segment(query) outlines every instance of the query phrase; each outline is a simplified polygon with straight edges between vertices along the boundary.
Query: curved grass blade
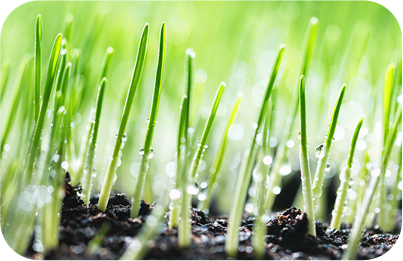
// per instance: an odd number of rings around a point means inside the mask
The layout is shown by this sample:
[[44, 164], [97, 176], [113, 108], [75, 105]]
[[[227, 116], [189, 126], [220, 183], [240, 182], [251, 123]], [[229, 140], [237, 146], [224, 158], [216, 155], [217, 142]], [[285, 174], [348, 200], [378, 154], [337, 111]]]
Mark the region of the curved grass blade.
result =
[[140, 169], [138, 177], [136, 183], [134, 195], [132, 199], [131, 217], [133, 218], [138, 216], [139, 211], [140, 207], [140, 201], [143, 194], [145, 180], [148, 168], [149, 168], [149, 161], [153, 156], [153, 151], [151, 147], [155, 127], [157, 120], [157, 116], [159, 105], [160, 96], [163, 77], [164, 66], [165, 62], [166, 44], [166, 25], [165, 20], [162, 24], [160, 34], [160, 41], [158, 57], [157, 69], [154, 90], [149, 118], [148, 123], [146, 136], [144, 146], [140, 151], [141, 159]]
[[393, 101], [391, 101], [392, 93], [393, 89], [394, 77], [395, 66], [391, 63], [388, 67], [386, 74], [384, 86], [383, 91], [383, 143], [385, 144], [387, 136], [389, 130], [389, 126], [391, 114], [391, 108]]
[[109, 198], [115, 173], [116, 171], [120, 156], [120, 153], [124, 136], [133, 101], [134, 95], [137, 89], [144, 63], [147, 45], [149, 25], [148, 26], [148, 22], [144, 27], [140, 41], [139, 47], [136, 60], [135, 68], [132, 77], [124, 108], [118, 133], [115, 143], [114, 150], [110, 161], [108, 167], [104, 182], [103, 183], [101, 192], [98, 204], [99, 210], [105, 211]]
[[307, 214], [308, 218], [308, 234], [316, 236], [315, 219], [315, 214], [313, 202], [312, 188], [311, 177], [311, 173], [309, 163], [308, 147], [307, 138], [306, 113], [305, 90], [305, 82], [303, 74], [300, 79], [299, 97], [300, 103], [300, 116], [301, 120], [300, 139], [300, 154], [301, 176], [302, 193], [304, 200], [304, 209]]
[[364, 227], [365, 223], [364, 223], [368, 213], [371, 203], [373, 200], [382, 176], [385, 175], [390, 158], [394, 143], [396, 139], [402, 120], [402, 104], [400, 104], [395, 114], [393, 124], [389, 132], [386, 140], [386, 144], [382, 152], [381, 163], [381, 170], [380, 174], [372, 180], [370, 185], [366, 192], [362, 205], [355, 221], [352, 228], [348, 242], [348, 247], [342, 256], [342, 259], [356, 259], [357, 247], [360, 240], [362, 231]]
[[345, 91], [346, 85], [344, 84], [341, 89], [335, 105], [329, 127], [329, 130], [324, 144], [319, 145], [316, 149], [317, 157], [319, 158], [318, 163], [315, 174], [315, 177], [313, 183], [313, 195], [314, 207], [316, 208], [318, 204], [318, 200], [322, 194], [322, 188], [325, 175], [325, 170], [327, 166], [330, 154], [330, 150], [332, 145], [337, 123], [338, 118], [340, 110], [342, 104]]
[[202, 210], [208, 210], [210, 205], [215, 185], [217, 181], [217, 177], [220, 172], [222, 164], [225, 154], [227, 146], [227, 138], [230, 126], [232, 125], [236, 117], [239, 106], [242, 99], [241, 95], [237, 100], [234, 106], [230, 115], [220, 143], [218, 151], [210, 171], [211, 172], [207, 188], [207, 191], [205, 200], [199, 202], [198, 208]]
[[38, 118], [40, 109], [40, 96], [41, 88], [40, 86], [41, 80], [42, 52], [42, 19], [40, 14], [36, 17], [35, 44], [34, 66], [35, 77], [34, 86], [34, 102], [35, 108], [34, 110], [35, 114], [34, 113], [35, 122]]
[[363, 119], [360, 119], [357, 125], [352, 139], [349, 156], [348, 157], [347, 165], [340, 174], [340, 183], [339, 187], [337, 191], [337, 196], [332, 214], [332, 218], [331, 220], [330, 227], [339, 231], [341, 224], [345, 207], [345, 203], [347, 200], [347, 193], [349, 188], [349, 184], [351, 179], [351, 171], [354, 154], [358, 136], [360, 130], [362, 125]]
[[277, 54], [263, 99], [257, 124], [250, 147], [245, 153], [245, 158], [242, 164], [240, 172], [237, 181], [234, 194], [234, 198], [230, 212], [225, 249], [228, 255], [235, 256], [238, 250], [239, 240], [238, 229], [241, 221], [250, 180], [257, 151], [257, 145], [256, 138], [259, 132], [261, 131], [263, 123], [267, 113], [268, 107], [267, 105], [280, 67], [284, 51], [284, 45], [280, 45]]
[[209, 115], [200, 141], [198, 144], [197, 150], [193, 158], [188, 175], [183, 175], [182, 184], [183, 197], [182, 200], [182, 207], [181, 224], [178, 231], [179, 245], [183, 247], [190, 247], [190, 217], [189, 213], [191, 204], [191, 196], [196, 193], [197, 190], [194, 186], [198, 174], [198, 170], [204, 153], [207, 147], [207, 140], [212, 128], [216, 113], [223, 93], [226, 85], [223, 81], [218, 89]]
[[95, 155], [97, 140], [100, 121], [100, 116], [101, 116], [104, 93], [107, 81], [106, 78], [103, 78], [100, 83], [98, 89], [95, 118], [93, 122], [94, 126], [89, 144], [86, 161], [84, 169], [84, 175], [83, 184], [82, 197], [81, 197], [84, 202], [88, 206], [90, 198], [92, 185], [92, 180], [96, 173], [93, 168], [93, 163]]
[[51, 53], [50, 57], [48, 71], [44, 91], [43, 100], [38, 119], [36, 123], [33, 135], [30, 144], [26, 162], [24, 168], [24, 184], [27, 185], [33, 182], [32, 177], [36, 156], [40, 141], [40, 137], [42, 133], [47, 109], [49, 102], [52, 89], [53, 83], [55, 79], [57, 64], [61, 48], [62, 39], [62, 35], [58, 34], [54, 42]]
[[[282, 177], [279, 173], [279, 170], [285, 160], [286, 160], [288, 149], [286, 142], [290, 140], [298, 110], [299, 101], [298, 96], [298, 88], [300, 79], [298, 78], [296, 84], [295, 89], [291, 103], [290, 113], [287, 118], [286, 125], [284, 132], [286, 136], [285, 136], [279, 145], [278, 150], [274, 159], [273, 166], [270, 172], [270, 180], [269, 187], [267, 188], [265, 200], [266, 201], [265, 205], [267, 210], [271, 210], [274, 203], [275, 197], [277, 196], [274, 192], [274, 188], [280, 186]], [[309, 67], [312, 55], [318, 28], [318, 20], [316, 17], [312, 17], [306, 34], [305, 41], [304, 54], [303, 59], [298, 77], [303, 74], [305, 78], [308, 76]]]

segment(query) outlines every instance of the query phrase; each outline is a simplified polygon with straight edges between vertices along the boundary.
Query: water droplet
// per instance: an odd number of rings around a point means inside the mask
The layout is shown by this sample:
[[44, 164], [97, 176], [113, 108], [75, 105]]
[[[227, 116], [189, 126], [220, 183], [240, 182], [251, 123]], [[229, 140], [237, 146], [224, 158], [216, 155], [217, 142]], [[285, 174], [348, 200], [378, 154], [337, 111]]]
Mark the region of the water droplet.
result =
[[172, 162], [168, 162], [165, 167], [165, 171], [169, 177], [172, 177], [170, 178], [174, 177], [175, 173], [175, 163], [173, 160]]
[[245, 206], [245, 211], [249, 213], [252, 213], [253, 211], [253, 207], [254, 209], [253, 204], [249, 203], [248, 202]]
[[61, 167], [65, 170], [67, 170], [69, 166], [68, 162], [67, 161], [63, 161], [61, 165]]
[[277, 186], [273, 188], [273, 194], [277, 195], [280, 194], [281, 190], [282, 189], [278, 186]]
[[9, 144], [5, 144], [4, 147], [4, 151], [9, 151], [10, 149], [10, 145]]
[[322, 195], [322, 189], [318, 187], [314, 187], [312, 191], [313, 197], [318, 198]]
[[204, 145], [204, 149], [207, 149], [208, 147], [208, 145]]
[[288, 165], [282, 165], [284, 166], [280, 167], [279, 172], [282, 176], [285, 176], [291, 173], [292, 170], [290, 166]]
[[269, 143], [270, 147], [275, 147], [277, 144], [278, 143], [276, 138], [272, 137], [271, 136]]
[[148, 155], [148, 159], [152, 159], [154, 154], [153, 149], [154, 148], [150, 148], [150, 151]]
[[181, 195], [180, 191], [176, 189], [172, 189], [169, 194], [169, 196], [171, 200], [175, 200], [179, 199]]
[[139, 151], [139, 155], [142, 156], [144, 155], [144, 150], [142, 147]]
[[273, 160], [271, 156], [265, 156], [263, 159], [263, 163], [268, 166], [271, 165]]
[[56, 153], [56, 154], [53, 155], [52, 160], [52, 161], [57, 163], [59, 161], [60, 157], [60, 155]]
[[258, 128], [258, 124], [257, 123], [253, 123], [252, 126], [253, 129], [257, 129]]
[[379, 176], [380, 174], [380, 169], [376, 169], [371, 172], [371, 176], [375, 178]]
[[298, 132], [298, 139], [301, 140], [301, 132]]
[[202, 193], [198, 195], [198, 200], [201, 201], [205, 201], [207, 197], [206, 194]]
[[192, 195], [196, 195], [199, 191], [199, 189], [197, 187], [193, 186], [188, 186], [187, 190], [187, 194], [188, 193]]
[[325, 171], [328, 172], [329, 172], [331, 167], [329, 163], [327, 163], [326, 166]]
[[293, 148], [295, 144], [293, 140], [289, 140], [286, 142], [286, 146], [289, 148]]
[[127, 136], [124, 134], [122, 138], [122, 141], [125, 142], [127, 141]]
[[323, 158], [325, 155], [324, 145], [323, 143], [319, 145], [315, 148], [315, 156], [319, 159]]

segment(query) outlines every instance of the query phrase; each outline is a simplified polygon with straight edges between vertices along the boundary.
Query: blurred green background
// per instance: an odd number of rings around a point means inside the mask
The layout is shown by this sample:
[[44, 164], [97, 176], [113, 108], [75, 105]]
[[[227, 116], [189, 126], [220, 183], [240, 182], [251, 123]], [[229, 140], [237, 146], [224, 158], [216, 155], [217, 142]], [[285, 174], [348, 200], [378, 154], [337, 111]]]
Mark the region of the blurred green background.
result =
[[[244, 96], [236, 123], [231, 127], [229, 147], [221, 173], [229, 178], [221, 179], [219, 195], [231, 195], [239, 169], [240, 161], [253, 133], [252, 124], [257, 120], [260, 103], [266, 86], [277, 47], [281, 42], [286, 45], [284, 61], [276, 85], [278, 98], [275, 127], [271, 144], [275, 148], [286, 121], [302, 58], [304, 37], [310, 18], [314, 16], [319, 19], [319, 28], [306, 85], [309, 142], [313, 169], [315, 165], [314, 148], [324, 141], [336, 96], [342, 84], [347, 83], [347, 92], [340, 116], [330, 160], [331, 170], [327, 177], [329, 181], [346, 161], [351, 139], [355, 125], [360, 117], [364, 117], [364, 127], [357, 147], [356, 158], [361, 159], [365, 150], [370, 151], [371, 161], [379, 162], [381, 147], [381, 106], [382, 88], [387, 66], [397, 60], [401, 43], [401, 30], [396, 20], [390, 12], [380, 5], [369, 2], [138, 2], [29, 2], [15, 9], [6, 20], [1, 31], [1, 63], [10, 62], [10, 75], [1, 109], [1, 123], [3, 127], [10, 108], [7, 97], [11, 97], [19, 64], [27, 53], [33, 55], [36, 14], [41, 14], [43, 23], [43, 83], [52, 42], [58, 32], [66, 33], [63, 25], [66, 19], [73, 19], [69, 42], [71, 49], [80, 49], [82, 53], [74, 88], [85, 90], [85, 100], [75, 119], [74, 144], [78, 154], [91, 109], [95, 104], [98, 75], [102, 58], [109, 45], [115, 50], [109, 74], [101, 121], [95, 165], [98, 173], [93, 192], [99, 192], [113, 146], [136, 55], [141, 30], [147, 21], [150, 25], [150, 35], [145, 67], [135, 99], [126, 134], [128, 139], [123, 149], [122, 164], [118, 169], [114, 190], [132, 194], [134, 187], [134, 173], [140, 158], [138, 151], [143, 145], [155, 74], [159, 31], [162, 20], [167, 22], [167, 52], [160, 107], [153, 146], [154, 156], [151, 162], [148, 184], [156, 194], [173, 174], [180, 101], [184, 91], [186, 48], [195, 50], [195, 84], [193, 110], [195, 127], [198, 114], [206, 118], [217, 87], [224, 80], [227, 85], [200, 172], [199, 183], [207, 180], [208, 171], [216, 152], [229, 112], [239, 92]], [[293, 141], [289, 143], [289, 162], [285, 166], [285, 175], [299, 170], [298, 149], [298, 128], [294, 128]], [[17, 145], [12, 142], [21, 138], [22, 133], [18, 126], [14, 126], [9, 139], [10, 150], [2, 154], [3, 166], [25, 148], [27, 144]], [[218, 197], [225, 211], [231, 197]], [[20, 103], [20, 108], [32, 108], [32, 99]], [[33, 82], [25, 82], [24, 91], [33, 92]], [[357, 159], [352, 173], [359, 171], [361, 161]], [[74, 171], [78, 162], [69, 162], [74, 181]], [[150, 201], [154, 194], [145, 195]]]

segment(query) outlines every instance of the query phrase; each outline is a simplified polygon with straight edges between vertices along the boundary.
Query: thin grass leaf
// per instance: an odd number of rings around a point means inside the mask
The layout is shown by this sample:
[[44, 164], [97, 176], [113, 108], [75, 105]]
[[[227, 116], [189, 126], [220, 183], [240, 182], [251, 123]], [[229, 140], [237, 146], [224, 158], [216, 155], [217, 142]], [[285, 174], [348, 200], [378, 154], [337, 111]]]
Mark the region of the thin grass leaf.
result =
[[136, 183], [134, 195], [132, 199], [131, 217], [133, 218], [138, 216], [138, 215], [143, 194], [145, 180], [149, 166], [149, 161], [153, 156], [153, 149], [151, 148], [154, 131], [157, 120], [157, 116], [159, 105], [163, 75], [165, 61], [166, 45], [166, 25], [165, 20], [162, 24], [160, 34], [160, 43], [159, 47], [157, 69], [154, 90], [151, 107], [151, 109], [148, 121], [147, 131], [144, 146], [140, 151], [141, 159], [140, 169]]
[[144, 27], [140, 41], [139, 48], [137, 54], [136, 62], [135, 67], [131, 81], [125, 104], [117, 137], [115, 142], [114, 149], [111, 159], [109, 163], [105, 179], [103, 183], [101, 192], [98, 204], [99, 210], [105, 211], [111, 190], [113, 181], [119, 161], [123, 139], [131, 109], [133, 101], [134, 95], [137, 89], [144, 63], [147, 46], [149, 25], [148, 26], [148, 22]]
[[207, 188], [207, 191], [205, 200], [199, 202], [198, 208], [202, 210], [208, 210], [210, 206], [211, 201], [218, 175], [220, 173], [223, 160], [226, 152], [227, 144], [227, 139], [230, 126], [232, 125], [236, 117], [240, 103], [242, 99], [241, 95], [237, 100], [232, 110], [227, 123], [226, 127], [222, 136], [221, 142], [217, 153], [211, 169], [210, 170], [210, 176]]
[[[266, 201], [265, 205], [267, 210], [271, 210], [273, 206], [276, 195], [277, 196], [274, 192], [275, 188], [280, 186], [282, 177], [279, 173], [279, 170], [285, 160], [286, 160], [288, 149], [286, 142], [291, 139], [291, 136], [293, 132], [294, 124], [295, 123], [298, 110], [299, 101], [298, 96], [298, 88], [300, 79], [298, 78], [295, 86], [295, 90], [293, 96], [290, 106], [290, 113], [287, 117], [286, 125], [286, 126], [283, 132], [285, 136], [279, 145], [272, 166], [270, 173], [270, 181], [269, 186], [266, 191], [265, 201]], [[303, 75], [308, 78], [309, 67], [312, 55], [317, 33], [318, 24], [318, 20], [316, 17], [312, 17], [309, 24], [305, 39], [304, 55], [303, 58], [298, 76]]]
[[388, 67], [385, 78], [385, 81], [383, 91], [383, 143], [385, 144], [389, 129], [390, 119], [391, 115], [391, 104], [394, 102], [390, 100], [392, 95], [393, 86], [394, 80], [394, 74], [395, 68], [394, 64], [390, 64]]
[[34, 66], [35, 77], [34, 86], [34, 96], [35, 114], [34, 113], [35, 122], [38, 118], [40, 109], [40, 105], [41, 81], [41, 77], [42, 55], [42, 23], [42, 19], [40, 14], [36, 17], [35, 44]]
[[341, 224], [345, 207], [347, 199], [347, 194], [351, 178], [351, 172], [352, 164], [354, 156], [355, 149], [359, 133], [362, 125], [363, 119], [360, 119], [357, 125], [351, 142], [350, 151], [348, 158], [347, 165], [345, 166], [340, 174], [340, 183], [339, 187], [337, 191], [337, 195], [336, 199], [332, 213], [332, 217], [330, 227], [339, 231]]
[[267, 105], [280, 67], [284, 51], [284, 45], [280, 45], [272, 70], [266, 90], [265, 94], [263, 98], [259, 116], [253, 138], [249, 149], [245, 153], [244, 163], [242, 163], [240, 173], [236, 185], [234, 193], [234, 198], [230, 212], [229, 221], [225, 249], [228, 255], [235, 256], [237, 253], [239, 242], [238, 230], [244, 209], [244, 206], [254, 163], [257, 151], [257, 146], [256, 137], [263, 127], [263, 123], [268, 109]]
[[317, 147], [315, 152], [317, 157], [319, 158], [317, 166], [313, 183], [313, 195], [314, 207], [316, 208], [318, 204], [318, 200], [322, 194], [322, 188], [325, 175], [325, 169], [327, 168], [328, 162], [330, 155], [330, 150], [333, 143], [333, 140], [337, 124], [337, 122], [345, 91], [346, 85], [344, 84], [341, 89], [338, 97], [336, 101], [329, 126], [329, 130], [327, 134], [325, 142]]
[[176, 168], [175, 183], [174, 191], [170, 191], [169, 195], [171, 199], [172, 208], [170, 212], [170, 221], [169, 225], [171, 229], [179, 224], [179, 220], [181, 204], [181, 199], [180, 195], [183, 195], [182, 186], [183, 175], [185, 175], [186, 151], [186, 120], [188, 111], [188, 105], [187, 107], [188, 100], [186, 95], [184, 95], [180, 108], [180, 118], [178, 131], [177, 142]]
[[316, 237], [315, 218], [315, 214], [313, 202], [312, 188], [311, 177], [311, 173], [309, 163], [308, 147], [307, 138], [306, 113], [305, 90], [305, 82], [303, 74], [300, 79], [299, 97], [301, 126], [300, 133], [300, 154], [301, 176], [302, 193], [304, 200], [304, 209], [307, 214], [308, 218], [308, 234]]
[[219, 104], [226, 85], [223, 81], [219, 87], [216, 94], [210, 113], [208, 117], [201, 139], [197, 146], [197, 150], [193, 158], [188, 175], [183, 175], [182, 186], [183, 195], [182, 202], [182, 207], [181, 224], [178, 231], [179, 243], [181, 247], [190, 247], [190, 235], [191, 231], [190, 226], [190, 217], [189, 213], [191, 204], [191, 199], [192, 195], [196, 194], [197, 188], [195, 188], [195, 185], [198, 174], [199, 167], [205, 151], [207, 147], [207, 140], [211, 131], [212, 127]]
[[34, 133], [33, 133], [31, 142], [29, 146], [29, 150], [25, 164], [24, 169], [24, 184], [27, 185], [32, 182], [33, 182], [32, 177], [36, 156], [40, 141], [40, 138], [43, 130], [46, 113], [49, 102], [52, 89], [53, 83], [55, 79], [57, 64], [61, 48], [62, 39], [62, 35], [58, 34], [54, 42], [50, 56], [48, 71], [44, 91], [43, 100], [38, 119], [36, 123]]
[[82, 195], [81, 197], [84, 202], [84, 204], [88, 205], [90, 200], [91, 190], [93, 183], [92, 179], [97, 174], [94, 170], [93, 165], [95, 154], [97, 141], [98, 133], [100, 122], [100, 118], [102, 110], [102, 106], [104, 93], [107, 81], [106, 78], [103, 78], [100, 83], [98, 89], [98, 94], [97, 98], [96, 107], [95, 117], [93, 122], [94, 126], [89, 144], [86, 161], [84, 169], [84, 174]]
[[395, 182], [393, 186], [392, 193], [392, 199], [390, 203], [390, 207], [388, 222], [387, 220], [385, 232], [392, 232], [394, 228], [396, 214], [399, 207], [398, 202], [399, 189], [399, 185], [402, 180], [402, 160], [403, 156], [402, 154], [403, 150], [401, 149], [402, 145], [402, 143], [400, 147], [400, 152], [398, 165], [398, 169]]

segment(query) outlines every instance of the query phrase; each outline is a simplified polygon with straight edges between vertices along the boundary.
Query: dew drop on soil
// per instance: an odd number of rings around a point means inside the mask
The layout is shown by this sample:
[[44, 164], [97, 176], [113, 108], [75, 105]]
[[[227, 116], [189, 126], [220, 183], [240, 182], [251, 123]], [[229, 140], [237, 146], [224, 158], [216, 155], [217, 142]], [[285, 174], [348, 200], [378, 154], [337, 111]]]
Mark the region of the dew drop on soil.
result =
[[319, 145], [315, 148], [315, 156], [319, 159], [323, 158], [325, 153], [324, 149], [324, 145], [323, 143]]

